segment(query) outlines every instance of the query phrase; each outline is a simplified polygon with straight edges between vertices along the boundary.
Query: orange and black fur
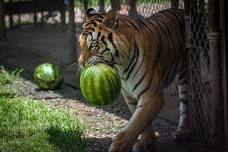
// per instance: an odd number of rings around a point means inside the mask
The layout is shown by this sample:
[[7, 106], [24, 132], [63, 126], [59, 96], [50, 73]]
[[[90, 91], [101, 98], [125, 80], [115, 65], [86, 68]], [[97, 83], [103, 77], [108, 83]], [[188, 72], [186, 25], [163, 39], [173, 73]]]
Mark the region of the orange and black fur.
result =
[[[153, 131], [152, 122], [158, 114], [164, 103], [163, 92], [163, 88], [167, 87], [173, 80], [176, 75], [178, 76], [178, 82], [180, 106], [180, 119], [178, 128], [176, 134], [176, 140], [182, 139], [184, 133], [188, 131], [188, 122], [187, 81], [187, 70], [185, 46], [185, 29], [184, 14], [182, 10], [176, 9], [170, 9], [159, 12], [146, 19], [129, 17], [130, 16], [121, 15], [114, 11], [110, 11], [106, 14], [98, 14], [93, 8], [87, 9], [87, 19], [83, 26], [83, 30], [80, 36], [80, 42], [81, 52], [79, 62], [82, 68], [89, 64], [105, 63], [115, 67], [121, 77], [122, 94], [124, 97], [125, 101], [133, 115], [127, 124], [114, 139], [109, 149], [110, 152], [124, 152], [133, 151], [137, 152], [144, 151], [149, 152], [153, 151], [156, 138]], [[140, 134], [141, 136], [140, 140], [136, 141]]]

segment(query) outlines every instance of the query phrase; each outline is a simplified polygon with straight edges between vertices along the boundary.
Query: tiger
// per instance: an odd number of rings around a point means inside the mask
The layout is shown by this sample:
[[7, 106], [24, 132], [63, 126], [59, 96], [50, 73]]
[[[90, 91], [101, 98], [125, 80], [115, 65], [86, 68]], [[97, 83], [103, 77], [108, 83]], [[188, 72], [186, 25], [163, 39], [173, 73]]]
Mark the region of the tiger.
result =
[[147, 18], [137, 17], [133, 17], [119, 14], [117, 11], [111, 10], [106, 13], [100, 14], [93, 8], [89, 8], [86, 12], [86, 20], [82, 27], [82, 31], [79, 37], [80, 47], [80, 55], [78, 60], [81, 70], [88, 65], [93, 65], [101, 63], [107, 64], [116, 69], [121, 78], [121, 92], [126, 103], [132, 115], [125, 127], [123, 127], [113, 139], [109, 147], [109, 152], [126, 152], [130, 151], [137, 152], [152, 152], [156, 147], [157, 139], [155, 135], [152, 123], [160, 111], [164, 104], [164, 96], [163, 89], [167, 87], [173, 81], [176, 76], [178, 77], [179, 111], [180, 115], [179, 122], [175, 135], [175, 141], [183, 140], [189, 132], [188, 113], [188, 92], [187, 85], [188, 81], [187, 76], [187, 58], [185, 46], [185, 27], [184, 14], [183, 10], [171, 8], [156, 13]]

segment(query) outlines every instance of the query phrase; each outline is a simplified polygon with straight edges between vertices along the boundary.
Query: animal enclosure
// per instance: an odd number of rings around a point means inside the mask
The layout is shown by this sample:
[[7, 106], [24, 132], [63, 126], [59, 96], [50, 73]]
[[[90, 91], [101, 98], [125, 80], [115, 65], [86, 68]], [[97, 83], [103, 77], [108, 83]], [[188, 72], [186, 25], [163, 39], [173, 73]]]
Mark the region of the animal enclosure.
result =
[[[215, 0], [129, 0], [114, 0], [106, 1], [102, 0], [96, 1], [89, 0], [79, 1], [69, 0], [66, 5], [63, 0], [58, 0], [58, 4], [52, 1], [49, 7], [44, 7], [42, 2], [39, 3], [41, 9], [29, 9], [25, 6], [33, 3], [33, 0], [28, 0], [28, 3], [23, 1], [21, 3], [27, 3], [18, 10], [20, 2], [0, 0], [0, 41], [4, 41], [7, 36], [7, 29], [9, 29], [19, 25], [23, 22], [22, 16], [29, 12], [30, 16], [26, 18], [26, 22], [34, 22], [34, 25], [45, 22], [45, 14], [48, 18], [49, 13], [57, 11], [56, 22], [60, 23], [63, 27], [68, 24], [69, 30], [69, 39], [71, 47], [69, 55], [77, 59], [79, 52], [78, 35], [81, 31], [81, 26], [85, 19], [85, 10], [90, 7], [93, 7], [100, 12], [105, 12], [112, 9], [118, 10], [120, 14], [123, 14], [132, 16], [147, 17], [156, 12], [165, 9], [173, 7], [180, 8], [185, 10], [186, 36], [186, 51], [188, 55], [188, 62], [189, 94], [190, 106], [189, 110], [191, 115], [189, 121], [193, 135], [193, 140], [194, 144], [228, 146], [228, 124], [227, 81], [227, 55], [225, 50], [227, 49], [227, 20], [224, 15], [227, 10], [227, 2], [224, 0], [219, 1]], [[44, 5], [49, 5], [47, 1]], [[63, 3], [66, 7], [62, 7]], [[169, 90], [177, 90], [173, 88]], [[30, 8], [35, 8], [34, 6]]]

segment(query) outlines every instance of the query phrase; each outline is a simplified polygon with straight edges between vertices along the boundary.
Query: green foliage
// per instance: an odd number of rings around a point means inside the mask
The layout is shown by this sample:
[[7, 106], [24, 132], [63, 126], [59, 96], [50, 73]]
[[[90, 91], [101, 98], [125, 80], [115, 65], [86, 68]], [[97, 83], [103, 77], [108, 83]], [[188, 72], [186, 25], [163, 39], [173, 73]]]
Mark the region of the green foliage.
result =
[[23, 71], [23, 69], [19, 68], [17, 68], [10, 72], [7, 70], [2, 66], [0, 66], [0, 85], [4, 85], [5, 84], [10, 83], [15, 80], [16, 77], [20, 76], [20, 75]]
[[10, 98], [4, 98], [0, 97], [0, 151], [13, 151], [20, 152], [24, 151], [35, 152], [46, 151], [44, 152], [68, 151], [81, 152], [86, 143], [84, 137], [84, 132], [85, 128], [79, 120], [74, 117], [69, 113], [63, 110], [55, 110], [48, 108], [45, 104], [38, 101], [34, 101], [30, 99], [24, 97]]
[[18, 86], [10, 87], [9, 84], [11, 84], [16, 80], [14, 79], [18, 78], [23, 71], [23, 69], [19, 68], [17, 68], [11, 71], [11, 72], [7, 70], [2, 66], [0, 66], [0, 97], [3, 98], [12, 98], [18, 95], [22, 95], [23, 93], [24, 87], [22, 86]]

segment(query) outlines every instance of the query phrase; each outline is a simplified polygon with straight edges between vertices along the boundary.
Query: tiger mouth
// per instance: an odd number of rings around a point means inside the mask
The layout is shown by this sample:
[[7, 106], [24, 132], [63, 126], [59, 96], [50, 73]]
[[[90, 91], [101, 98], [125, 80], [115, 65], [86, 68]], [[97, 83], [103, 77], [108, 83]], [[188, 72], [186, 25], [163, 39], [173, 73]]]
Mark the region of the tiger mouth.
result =
[[93, 65], [100, 64], [103, 63], [101, 64], [106, 64], [113, 67], [114, 63], [112, 62], [110, 62], [106, 60], [100, 58], [94, 57], [90, 58], [85, 64], [85, 68], [87, 66]]

